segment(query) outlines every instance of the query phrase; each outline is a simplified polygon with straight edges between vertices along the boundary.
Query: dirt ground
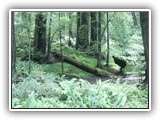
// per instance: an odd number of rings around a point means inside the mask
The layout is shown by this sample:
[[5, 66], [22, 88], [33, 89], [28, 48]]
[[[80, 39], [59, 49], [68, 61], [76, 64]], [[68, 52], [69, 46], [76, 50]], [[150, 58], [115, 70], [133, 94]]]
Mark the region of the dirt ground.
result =
[[144, 78], [145, 77], [139, 77], [135, 75], [126, 75], [125, 77], [119, 76], [118, 75], [116, 79], [111, 79], [100, 77], [93, 75], [86, 79], [88, 81], [92, 84], [96, 84], [96, 81], [100, 79], [102, 81], [108, 80], [113, 83], [116, 83], [117, 79], [118, 81], [119, 79], [120, 83], [126, 82], [126, 81], [130, 84], [132, 84], [141, 83]]

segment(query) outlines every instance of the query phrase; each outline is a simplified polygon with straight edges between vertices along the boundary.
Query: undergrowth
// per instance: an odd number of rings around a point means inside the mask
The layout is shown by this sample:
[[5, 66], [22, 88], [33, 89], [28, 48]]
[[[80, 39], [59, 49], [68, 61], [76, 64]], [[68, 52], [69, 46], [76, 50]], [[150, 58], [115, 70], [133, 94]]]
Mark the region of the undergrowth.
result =
[[83, 79], [77, 78], [68, 79], [65, 75], [60, 76], [59, 74], [55, 74], [51, 72], [47, 72], [47, 69], [44, 70], [45, 66], [36, 64], [37, 63], [32, 63], [32, 70], [30, 74], [28, 74], [27, 69], [28, 62], [23, 62], [18, 60], [17, 64], [19, 70], [17, 70], [17, 75], [13, 76], [16, 81], [20, 76], [22, 80], [18, 83], [12, 83], [12, 108], [148, 108], [148, 87], [142, 90], [138, 89], [136, 84], [121, 83], [120, 84], [118, 80], [116, 83], [110, 83], [109, 80], [103, 81], [99, 80], [94, 84], [92, 84], [87, 81]]

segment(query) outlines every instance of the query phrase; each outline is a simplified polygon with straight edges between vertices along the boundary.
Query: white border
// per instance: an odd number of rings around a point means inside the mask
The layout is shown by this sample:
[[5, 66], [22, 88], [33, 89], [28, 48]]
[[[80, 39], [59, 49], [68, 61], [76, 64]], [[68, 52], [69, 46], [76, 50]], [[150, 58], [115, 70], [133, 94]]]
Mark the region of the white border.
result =
[[151, 85], [152, 87], [151, 81], [152, 77], [151, 76], [151, 62], [152, 64], [151, 59], [151, 37], [152, 39], [151, 32], [151, 28], [152, 30], [151, 25], [151, 10], [149, 10], [149, 108], [151, 111], [151, 97], [152, 99], [151, 92]]
[[16, 12], [17, 10], [17, 12], [20, 11], [24, 12], [22, 11], [35, 12], [41, 11], [44, 12], [63, 12], [76, 11], [74, 12], [81, 11], [102, 11], [117, 12], [124, 12], [135, 11], [139, 12], [140, 11], [149, 11], [151, 14], [151, 10], [149, 9], [10, 9], [9, 12], [14, 11]]
[[[151, 109], [151, 10], [149, 9], [10, 9], [9, 12], [9, 110], [12, 111], [150, 111]], [[74, 12], [81, 11], [100, 11], [121, 12], [137, 11], [148, 11], [149, 13], [149, 109], [118, 109], [87, 109], [56, 109], [52, 108], [54, 109], [12, 109], [11, 106], [11, 83], [12, 85], [11, 80], [11, 28], [10, 30], [11, 26], [11, 12], [13, 11], [17, 12], [19, 11], [36, 12], [41, 11], [48, 12], [46, 11], [51, 12], [59, 12], [76, 11]]]
[[11, 101], [12, 97], [11, 99], [12, 94], [11, 96], [11, 92], [12, 88], [11, 90], [12, 85], [10, 84], [12, 84], [11, 80], [12, 82], [11, 76], [12, 78], [11, 73], [11, 9], [9, 12], [9, 109], [12, 110], [11, 108], [12, 104], [11, 106]]

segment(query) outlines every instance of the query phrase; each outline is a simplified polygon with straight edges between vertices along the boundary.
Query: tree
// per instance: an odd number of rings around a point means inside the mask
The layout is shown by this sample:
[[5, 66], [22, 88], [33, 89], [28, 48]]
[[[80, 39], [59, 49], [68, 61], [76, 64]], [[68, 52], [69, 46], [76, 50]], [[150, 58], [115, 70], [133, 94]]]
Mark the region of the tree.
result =
[[[71, 47], [72, 46], [71, 39], [69, 39], [73, 36], [72, 35], [71, 27], [72, 25], [70, 21], [68, 28], [69, 28], [68, 31], [69, 37], [68, 46]], [[71, 13], [69, 11], [69, 20], [71, 20]]]
[[101, 20], [102, 22], [101, 12], [99, 12], [98, 15], [98, 50], [97, 63], [97, 67], [101, 68], [102, 67], [101, 60]]
[[59, 36], [60, 44], [61, 58], [61, 65], [62, 73], [61, 74], [65, 73], [64, 72], [63, 60], [63, 56], [62, 43], [62, 39], [61, 41], [62, 35], [61, 34], [62, 32], [61, 31], [62, 27], [60, 21], [61, 17], [61, 13], [59, 11]]
[[106, 66], [110, 65], [109, 64], [109, 20], [108, 11], [107, 13], [107, 55], [106, 59], [107, 57], [106, 62]]
[[29, 47], [29, 51], [28, 49], [29, 53], [29, 74], [31, 71], [31, 67], [30, 63], [31, 59], [31, 25], [29, 23], [31, 23], [31, 14], [28, 14], [28, 21], [29, 21], [28, 25], [27, 30], [28, 34], [29, 44], [28, 43]]
[[92, 12], [90, 13], [91, 19], [91, 37], [90, 46], [93, 46], [97, 41], [97, 13], [96, 12]]
[[76, 44], [76, 49], [78, 49], [79, 48], [80, 38], [79, 34], [80, 30], [79, 32], [80, 24], [80, 12], [77, 12], [77, 31]]
[[89, 37], [88, 33], [89, 35], [88, 26], [89, 18], [88, 20], [89, 16], [89, 13], [87, 12], [77, 12], [77, 36], [76, 45], [76, 49], [82, 49], [80, 50], [85, 49], [88, 47], [89, 43], [89, 38], [88, 35]]
[[39, 52], [44, 55], [46, 51], [46, 13], [38, 12], [40, 13], [36, 14], [35, 29], [34, 41], [35, 53], [38, 51]]
[[[105, 34], [106, 28], [107, 30], [108, 23], [106, 23], [106, 24], [101, 35], [102, 39]], [[110, 21], [109, 19], [108, 22]]]
[[49, 15], [49, 24], [48, 37], [48, 46], [47, 57], [47, 61], [49, 64], [50, 55], [50, 51], [51, 47], [50, 43], [51, 45], [51, 32], [52, 18], [52, 13], [48, 13]]
[[[71, 57], [70, 57], [63, 55], [64, 62], [71, 64], [87, 72], [94, 74], [98, 76], [110, 78], [114, 78], [115, 77], [114, 74], [111, 73], [105, 70], [95, 67], [88, 65], [82, 62], [76, 60]], [[62, 56], [58, 53], [54, 52], [51, 53], [59, 57], [60, 57]]]
[[132, 17], [133, 21], [134, 28], [135, 27], [138, 25], [137, 20], [135, 13], [136, 12], [131, 12]]
[[12, 76], [16, 71], [16, 47], [15, 36], [15, 32], [14, 19], [14, 12], [11, 12], [11, 60], [12, 72]]
[[[116, 46], [117, 49], [115, 50], [114, 48], [114, 55], [123, 56], [121, 55], [125, 54], [126, 48], [128, 47], [129, 37], [131, 34], [130, 26], [131, 26], [130, 22], [128, 21], [127, 16], [129, 16], [128, 13], [124, 12], [113, 12], [112, 14], [112, 12], [108, 15], [110, 15], [110, 37], [114, 42], [115, 40]], [[113, 51], [113, 48], [109, 48], [112, 49]], [[132, 20], [131, 17], [130, 19]]]
[[145, 78], [144, 83], [148, 84], [149, 82], [149, 12], [140, 12], [140, 22], [141, 26], [142, 38], [144, 47], [145, 59], [146, 63]]

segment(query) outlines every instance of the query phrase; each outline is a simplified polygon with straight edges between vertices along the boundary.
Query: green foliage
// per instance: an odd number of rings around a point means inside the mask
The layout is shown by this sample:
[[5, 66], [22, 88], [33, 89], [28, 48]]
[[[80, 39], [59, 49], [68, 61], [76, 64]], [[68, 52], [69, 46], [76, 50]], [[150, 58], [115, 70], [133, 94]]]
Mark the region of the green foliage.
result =
[[[121, 84], [118, 78], [116, 83], [112, 83], [110, 79], [103, 82], [99, 79], [94, 85], [85, 80], [84, 79], [92, 75], [64, 62], [64, 75], [61, 75], [61, 63], [49, 64], [44, 64], [40, 65], [31, 61], [31, 72], [29, 75], [28, 69], [29, 61], [21, 61], [18, 57], [16, 63], [16, 68], [17, 72], [12, 78], [12, 107], [15, 108], [148, 108], [148, 87], [142, 90], [138, 89], [136, 84], [129, 84], [126, 82]], [[144, 50], [141, 36], [141, 32], [139, 28], [131, 28], [132, 20], [130, 13], [118, 12], [112, 12], [109, 14], [110, 20], [110, 55], [120, 56], [126, 60], [129, 63], [126, 67], [126, 72], [135, 71], [141, 74], [145, 69], [144, 56], [140, 56]], [[34, 34], [35, 13], [30, 13], [16, 12], [15, 16], [15, 24], [17, 52], [21, 57], [25, 53], [28, 52], [28, 45], [29, 39], [33, 38]], [[70, 21], [64, 12], [61, 17], [60, 22], [58, 19], [58, 12], [55, 13], [51, 14], [52, 20], [52, 24], [47, 29], [51, 26], [51, 37], [54, 33], [55, 36], [51, 38], [52, 45], [51, 46], [52, 51], [60, 53], [59, 37], [58, 34], [55, 34], [60, 28], [66, 30], [61, 32], [64, 36], [69, 34], [66, 29], [69, 24], [72, 24], [72, 31], [75, 38], [77, 33], [76, 28], [76, 12], [72, 12]], [[96, 55], [97, 45], [91, 47], [83, 51], [79, 51], [74, 48], [68, 47], [64, 38], [62, 41], [63, 45], [63, 54], [73, 58], [92, 67], [97, 66], [97, 59], [93, 57], [92, 55]], [[102, 40], [102, 55], [106, 57], [106, 42]], [[114, 62], [112, 58], [110, 58], [110, 65], [113, 68], [120, 69]], [[31, 15], [32, 20], [29, 24], [28, 17]], [[41, 53], [37, 53], [37, 56], [41, 57]], [[26, 34], [28, 31], [31, 35]], [[59, 27], [59, 21], [61, 25], [59, 29]], [[131, 56], [126, 56], [127, 53]], [[91, 58], [88, 55], [92, 56]]]
[[[128, 20], [126, 18], [126, 14], [128, 13], [124, 12], [113, 12], [115, 13], [110, 13], [111, 18], [111, 20], [112, 18], [111, 23], [110, 27], [112, 32], [113, 31], [112, 33], [115, 38], [116, 39], [114, 40], [121, 41], [121, 43], [125, 42], [124, 40], [127, 36], [128, 34], [129, 36], [128, 29], [131, 29], [126, 27], [128, 27], [131, 25], [128, 25]], [[129, 31], [130, 33], [130, 30]]]
[[[83, 63], [93, 66], [93, 67], [97, 65], [97, 60], [95, 56], [95, 58], [87, 55], [88, 54], [85, 54], [89, 52], [87, 50], [82, 52], [83, 51], [79, 51], [74, 48], [70, 48], [66, 46], [63, 46], [63, 53], [66, 57], [67, 56], [71, 57]], [[54, 51], [58, 53], [60, 53], [59, 47], [58, 43], [55, 48], [54, 46]]]
[[70, 22], [69, 18], [68, 18], [64, 16], [65, 17], [61, 17], [60, 20], [60, 21], [62, 28], [65, 28], [63, 27], [67, 25], [71, 23]]
[[[65, 75], [60, 76], [52, 73], [48, 73], [44, 72], [42, 68], [45, 66], [34, 64], [36, 63], [32, 63], [32, 72], [23, 78], [23, 81], [18, 83], [19, 84], [12, 84], [12, 107], [15, 108], [147, 108], [148, 93], [148, 89], [140, 90], [134, 85], [126, 84], [128, 83], [121, 84], [118, 82], [115, 84], [111, 83], [108, 81], [101, 82], [103, 81], [99, 80], [98, 80], [96, 84], [91, 84], [87, 81], [82, 79], [78, 79], [74, 78], [70, 80], [67, 80]], [[18, 61], [19, 61], [17, 66], [22, 66], [22, 63], [25, 67], [26, 66], [27, 62], [23, 62], [18, 59]], [[19, 74], [24, 71], [20, 70], [19, 69], [18, 74]], [[21, 68], [21, 69], [25, 70], [28, 68], [22, 67]]]
[[[28, 62], [23, 62], [18, 59], [17, 60], [17, 66], [22, 66], [17, 69], [23, 69], [18, 71], [21, 76], [24, 79], [21, 82], [12, 84], [12, 107], [15, 108], [147, 108], [148, 106], [148, 91], [147, 87], [143, 90], [138, 89], [136, 85], [137, 84], [128, 84], [127, 82], [122, 84], [117, 79], [117, 83], [111, 83], [109, 79], [103, 82], [101, 80], [97, 80], [96, 84], [91, 84], [87, 81], [82, 79], [72, 78], [71, 80], [65, 75], [60, 76], [62, 75], [55, 74], [52, 72], [44, 72], [44, 70], [45, 66], [41, 65], [37, 65], [36, 63], [31, 63], [32, 65], [32, 71], [31, 73], [24, 76], [25, 75], [20, 73], [24, 71], [21, 70], [27, 70], [28, 69], [24, 66], [27, 66]], [[15, 76], [15, 80], [18, 79]]]
[[134, 68], [134, 65], [130, 64], [129, 64], [125, 67], [125, 71], [128, 72], [133, 72]]
[[[63, 54], [66, 55], [72, 56], [77, 55], [83, 54], [82, 53], [74, 48], [71, 48], [63, 44], [62, 46]], [[52, 50], [58, 53], [60, 53], [60, 44], [59, 43], [55, 43], [53, 49]]]
[[[79, 69], [76, 67], [70, 64], [66, 63], [64, 63], [64, 71], [65, 75], [69, 77], [70, 76], [80, 78], [85, 78], [91, 75], [91, 74], [84, 71], [80, 69]], [[40, 65], [43, 67], [43, 71], [47, 73], [55, 73], [60, 75], [61, 73], [61, 63], [54, 63], [56, 64], [48, 65]]]
[[21, 56], [26, 55], [26, 53], [24, 54], [21, 53], [23, 52], [22, 49], [26, 52], [27, 52], [29, 48], [28, 49], [29, 40], [31, 40], [32, 41], [34, 37], [35, 21], [35, 14], [37, 13], [33, 12], [15, 12], [15, 22], [14, 20], [15, 26], [15, 32], [16, 46], [19, 50], [18, 51], [18, 55]]
[[[26, 62], [23, 62], [19, 59], [21, 58], [16, 58], [16, 73], [13, 77], [14, 79], [12, 80], [14, 80], [21, 76], [22, 77], [27, 77], [29, 74], [28, 69], [28, 65], [29, 63], [25, 61]], [[33, 64], [34, 64], [34, 63], [33, 62]]]
[[[25, 98], [21, 98], [17, 96], [13, 96], [12, 101], [12, 107], [29, 108], [147, 108], [148, 102], [147, 104], [148, 98], [147, 88], [143, 90], [139, 90], [136, 86], [137, 85], [128, 85], [127, 83], [121, 84], [118, 82], [115, 84], [111, 83], [108, 81], [101, 82], [103, 81], [99, 80], [98, 80], [96, 84], [91, 84], [87, 81], [82, 79], [77, 80], [79, 79], [72, 78], [74, 79], [68, 80], [60, 81], [58, 85], [54, 83], [50, 82], [50, 87], [45, 85], [41, 84], [41, 87], [46, 86], [47, 90], [51, 89], [55, 89], [51, 92], [47, 91], [45, 91], [46, 95], [46, 96], [43, 95], [38, 92], [34, 89], [28, 89], [31, 91], [26, 90], [27, 96], [22, 96]], [[23, 86], [23, 90], [24, 89], [29, 86]], [[13, 89], [13, 92], [15, 92], [15, 89]], [[42, 89], [45, 90], [44, 88]]]

